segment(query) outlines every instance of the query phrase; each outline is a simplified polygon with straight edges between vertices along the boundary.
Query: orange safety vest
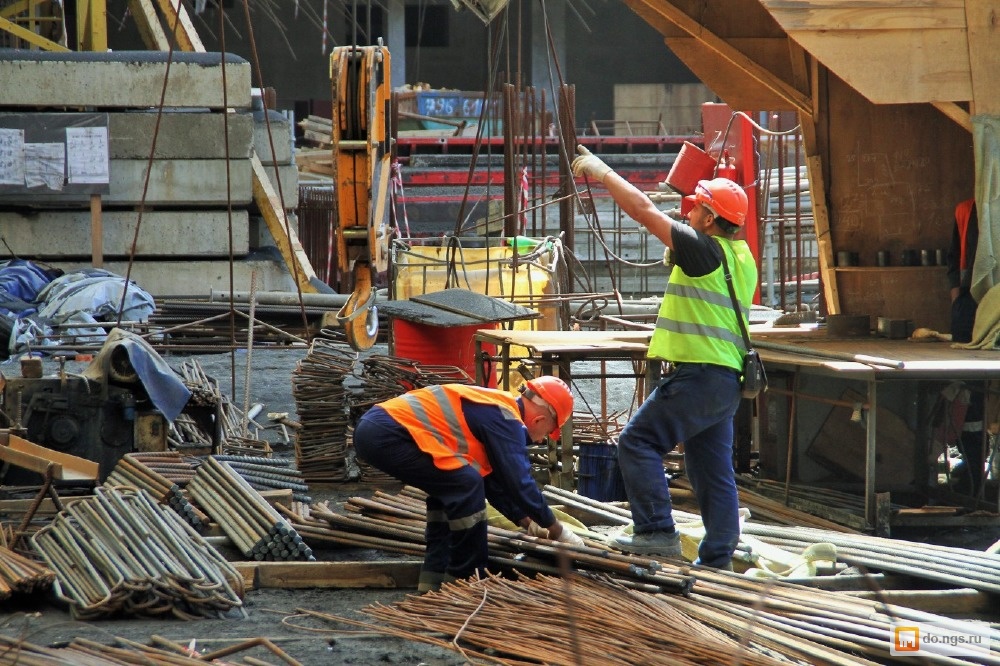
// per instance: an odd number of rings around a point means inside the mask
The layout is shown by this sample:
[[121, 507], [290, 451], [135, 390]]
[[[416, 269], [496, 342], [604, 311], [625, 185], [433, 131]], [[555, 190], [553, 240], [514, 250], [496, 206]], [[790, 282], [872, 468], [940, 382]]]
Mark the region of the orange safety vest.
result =
[[960, 242], [960, 249], [959, 270], [966, 270], [970, 268], [974, 259], [967, 256], [967, 239], [968, 227], [975, 204], [975, 199], [971, 198], [957, 204], [955, 208], [955, 216]]
[[465, 465], [471, 465], [484, 477], [492, 471], [484, 445], [474, 436], [465, 420], [461, 402], [463, 398], [478, 403], [498, 406], [508, 419], [516, 420], [523, 423], [517, 403], [514, 397], [504, 391], [456, 384], [432, 386], [412, 391], [384, 402], [379, 405], [413, 437], [420, 449], [433, 457], [435, 466], [444, 470], [457, 469]]

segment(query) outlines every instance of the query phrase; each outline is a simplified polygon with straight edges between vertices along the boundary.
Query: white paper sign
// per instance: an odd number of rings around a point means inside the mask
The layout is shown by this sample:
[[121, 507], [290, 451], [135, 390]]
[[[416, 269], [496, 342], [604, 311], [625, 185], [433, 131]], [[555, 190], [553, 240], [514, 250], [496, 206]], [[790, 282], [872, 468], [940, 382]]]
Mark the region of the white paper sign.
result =
[[75, 127], [66, 129], [66, 155], [68, 182], [72, 184], [109, 184], [109, 150], [108, 131], [106, 127]]
[[20, 129], [12, 129], [0, 128], [0, 185], [14, 185], [23, 186], [25, 181], [24, 164], [24, 131]]
[[25, 184], [29, 187], [46, 187], [51, 190], [57, 191], [62, 190], [65, 179], [65, 151], [62, 143], [27, 143], [24, 148], [26, 166], [25, 173]]

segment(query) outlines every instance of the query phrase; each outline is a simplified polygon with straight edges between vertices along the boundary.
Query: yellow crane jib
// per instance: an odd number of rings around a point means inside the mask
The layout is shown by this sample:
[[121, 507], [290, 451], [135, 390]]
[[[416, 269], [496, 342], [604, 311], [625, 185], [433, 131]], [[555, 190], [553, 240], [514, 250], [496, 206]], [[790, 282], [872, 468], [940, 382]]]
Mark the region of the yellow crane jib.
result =
[[390, 229], [391, 127], [389, 107], [391, 99], [390, 58], [387, 47], [377, 45], [336, 47], [331, 54], [330, 67], [333, 107], [332, 129], [333, 179], [336, 190], [335, 204], [336, 266], [341, 283], [345, 283], [350, 272], [353, 294], [337, 316], [352, 347], [361, 350], [371, 348], [377, 333], [377, 313], [374, 307], [375, 276], [388, 269]]

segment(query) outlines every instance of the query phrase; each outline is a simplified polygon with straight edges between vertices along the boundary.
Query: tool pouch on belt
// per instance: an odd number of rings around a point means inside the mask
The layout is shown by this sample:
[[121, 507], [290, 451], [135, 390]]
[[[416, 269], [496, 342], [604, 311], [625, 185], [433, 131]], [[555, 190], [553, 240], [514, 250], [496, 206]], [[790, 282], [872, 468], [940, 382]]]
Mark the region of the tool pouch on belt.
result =
[[749, 349], [744, 356], [741, 385], [742, 397], [748, 399], [754, 399], [763, 391], [767, 388], [767, 377], [763, 363], [758, 353], [755, 349]]

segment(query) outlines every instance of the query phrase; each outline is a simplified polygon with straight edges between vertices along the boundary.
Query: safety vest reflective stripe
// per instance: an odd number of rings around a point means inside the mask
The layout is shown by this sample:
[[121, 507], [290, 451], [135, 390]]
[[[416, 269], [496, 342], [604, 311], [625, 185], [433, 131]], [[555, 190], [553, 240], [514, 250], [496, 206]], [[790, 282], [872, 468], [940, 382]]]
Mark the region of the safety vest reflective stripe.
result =
[[701, 323], [687, 323], [669, 319], [662, 317], [658, 317], [656, 321], [656, 328], [672, 332], [714, 338], [737, 345], [741, 348], [744, 346], [742, 334], [737, 334], [722, 327], [712, 326]]
[[472, 433], [462, 414], [462, 399], [498, 407], [507, 419], [522, 421], [516, 400], [509, 394], [502, 391], [454, 384], [456, 385], [437, 385], [409, 392], [399, 397], [384, 402], [380, 405], [388, 414], [408, 431], [421, 450], [430, 454], [438, 468], [448, 470], [468, 465], [484, 476], [492, 471], [484, 446]]
[[486, 520], [487, 518], [487, 512], [485, 509], [460, 519], [448, 520], [449, 529], [453, 531], [469, 529], [473, 527], [477, 524]]
[[[668, 283], [666, 294], [698, 299], [707, 303], [728, 309], [732, 309], [732, 301], [728, 294], [723, 295], [708, 289], [704, 289], [691, 285]], [[749, 317], [749, 308], [741, 306], [741, 310], [745, 317]]]

